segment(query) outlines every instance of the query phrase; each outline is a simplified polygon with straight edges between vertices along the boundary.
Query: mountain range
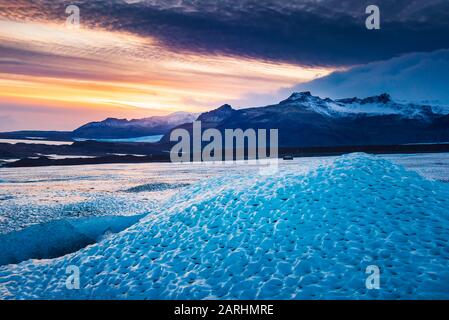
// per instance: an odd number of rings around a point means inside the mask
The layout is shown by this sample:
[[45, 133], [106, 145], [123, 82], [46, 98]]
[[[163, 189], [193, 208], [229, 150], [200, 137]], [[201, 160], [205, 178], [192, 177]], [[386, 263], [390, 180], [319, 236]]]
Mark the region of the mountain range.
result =
[[186, 112], [177, 112], [162, 116], [154, 116], [141, 119], [132, 119], [132, 120], [112, 118], [108, 118], [102, 121], [90, 122], [72, 131], [17, 131], [0, 133], [0, 138], [16, 139], [43, 138], [50, 140], [62, 140], [66, 141], [83, 139], [81, 140], [116, 139], [121, 139], [134, 138], [157, 135], [162, 135], [168, 132], [174, 127], [181, 124], [192, 122], [198, 117], [198, 114]]
[[243, 109], [233, 109], [230, 105], [226, 104], [216, 109], [198, 115], [186, 112], [173, 113], [169, 115], [130, 120], [110, 118], [97, 122], [88, 123], [71, 132], [39, 132], [25, 131], [0, 134], [0, 137], [13, 138], [28, 137], [32, 135], [43, 137], [67, 139], [92, 139], [129, 138], [163, 134], [161, 141], [157, 143], [165, 148], [175, 142], [170, 142], [169, 137], [171, 130], [178, 128], [192, 129], [192, 122], [196, 120], [201, 121], [203, 128], [216, 128], [221, 131], [228, 129], [279, 129], [279, 147], [310, 147], [331, 146], [386, 145], [449, 142], [449, 110], [443, 107], [410, 103], [403, 103], [393, 100], [391, 96], [385, 93], [365, 98], [323, 99], [307, 91], [293, 93], [286, 99], [277, 104]]
[[156, 116], [140, 119], [135, 119], [131, 120], [123, 119], [109, 118], [99, 122], [90, 122], [80, 127], [72, 132], [72, 136], [78, 138], [93, 138], [100, 139], [129, 138], [164, 134], [177, 125], [194, 121], [198, 115], [193, 113], [183, 112], [177, 112], [164, 116]]
[[[389, 145], [396, 144], [449, 142], [449, 119], [448, 110], [442, 107], [435, 106], [396, 102], [386, 93], [361, 99], [356, 97], [352, 98], [333, 100], [328, 98], [324, 99], [313, 95], [307, 91], [293, 94], [286, 99], [275, 105], [235, 110], [230, 105], [224, 105], [214, 110], [201, 114], [198, 118], [202, 123], [203, 128], [216, 128], [221, 131], [239, 128], [244, 130], [249, 128], [260, 129], [279, 129], [279, 147], [287, 147], [337, 146], [360, 145]], [[192, 124], [185, 124], [178, 127], [191, 130]], [[160, 140], [165, 143], [169, 143], [169, 133]]]

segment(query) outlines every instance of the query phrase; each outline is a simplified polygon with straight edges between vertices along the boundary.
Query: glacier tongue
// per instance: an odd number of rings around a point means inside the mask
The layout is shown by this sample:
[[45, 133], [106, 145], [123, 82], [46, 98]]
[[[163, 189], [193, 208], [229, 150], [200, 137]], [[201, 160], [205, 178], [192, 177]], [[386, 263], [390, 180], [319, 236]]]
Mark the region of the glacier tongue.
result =
[[[297, 173], [294, 169], [284, 169], [276, 176], [259, 176], [254, 173], [244, 175], [216, 178], [185, 188], [163, 207], [164, 214], [145, 218], [132, 227], [110, 238], [72, 254], [52, 260], [25, 262], [0, 268], [0, 297], [12, 299], [24, 298], [63, 299], [83, 298], [156, 299], [312, 299], [316, 298], [327, 299], [343, 298], [364, 299], [376, 298], [381, 299], [449, 298], [449, 214], [449, 185], [426, 180], [416, 174], [377, 157], [360, 154], [352, 154], [337, 158], [334, 162], [305, 174]], [[370, 265], [377, 265], [381, 270], [379, 290], [367, 290], [365, 268]], [[66, 266], [79, 266], [81, 278], [79, 291], [66, 289]]]

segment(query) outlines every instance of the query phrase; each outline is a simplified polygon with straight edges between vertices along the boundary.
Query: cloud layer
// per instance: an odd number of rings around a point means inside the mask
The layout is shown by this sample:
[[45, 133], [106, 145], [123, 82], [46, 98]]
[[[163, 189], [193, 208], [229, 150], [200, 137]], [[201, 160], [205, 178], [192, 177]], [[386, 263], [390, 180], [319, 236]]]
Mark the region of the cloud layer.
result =
[[[0, 117], [4, 118], [0, 127], [0, 131], [16, 129], [73, 129], [86, 122], [113, 116], [124, 118], [141, 117], [182, 110], [198, 112], [211, 109], [229, 100], [236, 100], [251, 92], [274, 92], [280, 87], [310, 80], [329, 73], [334, 69], [306, 67], [274, 61], [270, 62], [253, 58], [193, 52], [178, 52], [163, 45], [154, 37], [92, 27], [71, 30], [60, 24], [49, 21], [28, 21], [22, 16], [23, 21], [0, 20]], [[47, 114], [42, 117], [43, 110]]]
[[[370, 1], [348, 0], [292, 0], [288, 1], [270, 0], [222, 0], [218, 1], [204, 0], [167, 0], [119, 1], [79, 0], [70, 2], [80, 7], [82, 23], [92, 27], [131, 32], [138, 35], [154, 37], [173, 50], [212, 54], [227, 54], [309, 65], [331, 65], [336, 66], [351, 65], [386, 59], [404, 53], [420, 51], [431, 51], [449, 47], [449, 2], [442, 0], [401, 0], [397, 1], [381, 0], [375, 1], [381, 11], [381, 31], [367, 31], [364, 22], [366, 17], [365, 10]], [[21, 19], [65, 21], [64, 9], [69, 2], [44, 0], [30, 2], [22, 0], [16, 1], [12, 4], [2, 0], [0, 14], [11, 19]]]
[[[368, 95], [388, 91], [401, 99], [449, 101], [444, 92], [444, 83], [447, 79], [447, 57], [444, 53], [421, 55], [415, 52], [431, 52], [449, 47], [449, 2], [445, 0], [376, 0], [381, 12], [381, 30], [371, 32], [365, 28], [365, 9], [372, 1], [348, 0], [139, 0], [0, 0], [0, 126], [19, 129], [72, 129], [84, 122], [110, 116], [135, 117], [181, 110], [200, 112], [230, 101], [235, 107], [256, 106], [275, 102], [289, 94], [296, 83], [296, 90], [307, 89], [326, 96]], [[71, 4], [79, 5], [81, 16], [81, 30], [70, 31], [63, 26], [67, 16], [64, 9]], [[316, 81], [311, 82], [336, 70], [340, 72]], [[394, 58], [404, 55], [408, 58]]]
[[295, 91], [311, 90], [314, 94], [324, 97], [343, 98], [356, 96], [363, 97], [379, 94], [385, 92], [390, 93], [394, 98], [406, 101], [449, 106], [449, 50], [440, 50], [432, 53], [419, 53], [411, 54], [381, 62], [372, 63], [343, 72], [336, 72], [328, 76], [306, 83], [300, 84], [292, 88], [281, 90], [280, 96]]

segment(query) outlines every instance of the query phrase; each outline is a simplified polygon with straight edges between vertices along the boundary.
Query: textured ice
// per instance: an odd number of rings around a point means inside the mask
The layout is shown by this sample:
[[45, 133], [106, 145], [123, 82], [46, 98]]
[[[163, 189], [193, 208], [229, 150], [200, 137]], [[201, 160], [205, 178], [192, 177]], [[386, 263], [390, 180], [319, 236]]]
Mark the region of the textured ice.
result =
[[383, 157], [396, 163], [406, 167], [406, 168], [411, 169], [417, 172], [423, 176], [429, 179], [441, 181], [447, 183], [449, 182], [449, 153], [431, 153], [427, 154], [426, 153], [422, 154], [405, 154], [387, 155], [383, 155]]
[[135, 223], [143, 217], [141, 216], [113, 216], [63, 219], [41, 224], [34, 225], [19, 231], [9, 233], [4, 235], [0, 235], [0, 265], [12, 264], [31, 259], [37, 259], [53, 258], [74, 252], [107, 236], [122, 231]]
[[155, 183], [145, 184], [133, 187], [126, 190], [124, 191], [127, 192], [134, 192], [132, 193], [141, 192], [150, 192], [167, 190], [181, 188], [189, 185], [190, 184], [182, 183], [168, 183], [158, 182], [160, 183]]
[[[98, 216], [124, 215], [129, 216], [142, 214], [150, 212], [160, 212], [159, 205], [172, 196], [183, 183], [195, 182], [198, 178], [195, 174], [191, 174], [187, 181], [187, 173], [182, 176], [175, 173], [186, 168], [178, 168], [172, 164], [159, 164], [115, 164], [61, 167], [41, 167], [30, 170], [21, 168], [0, 168], [0, 179], [4, 180], [0, 185], [0, 234], [21, 230], [29, 226], [67, 218], [75, 218]], [[161, 182], [168, 184], [173, 187], [155, 192], [124, 192], [124, 190], [138, 186], [154, 184], [156, 186]]]
[[116, 195], [105, 195], [95, 199], [64, 204], [65, 203], [37, 204], [30, 205], [24, 204], [17, 204], [15, 198], [11, 196], [0, 196], [0, 205], [1, 205], [0, 218], [5, 219], [0, 225], [0, 235], [13, 232], [18, 231], [31, 226], [45, 223], [49, 223], [53, 221], [74, 218], [82, 218], [108, 216], [120, 215], [133, 216], [143, 214], [152, 211], [159, 207], [155, 201], [148, 199], [141, 202], [136, 201], [132, 198], [127, 198], [118, 194]]
[[[349, 298], [362, 299], [449, 298], [449, 184], [431, 181], [379, 157], [353, 154], [337, 158], [331, 165], [324, 165], [309, 173], [298, 172], [293, 165], [283, 168], [277, 176], [260, 176], [255, 172], [217, 177], [184, 188], [161, 208], [163, 214], [148, 216], [130, 228], [103, 241], [72, 254], [52, 260], [25, 262], [0, 268], [0, 297], [13, 299], [24, 298], [50, 298], [187, 299], [191, 298], [206, 299], [284, 299]], [[376, 265], [381, 269], [380, 290], [368, 290], [365, 286], [367, 265]], [[69, 264], [80, 267], [81, 287], [78, 291], [66, 289], [66, 268]]]

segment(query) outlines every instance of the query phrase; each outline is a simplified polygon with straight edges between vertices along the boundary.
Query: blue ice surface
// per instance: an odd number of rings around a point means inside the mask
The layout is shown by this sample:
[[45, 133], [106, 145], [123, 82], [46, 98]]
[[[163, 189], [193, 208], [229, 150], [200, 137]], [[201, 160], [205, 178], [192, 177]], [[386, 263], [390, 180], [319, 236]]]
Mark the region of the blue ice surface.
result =
[[0, 235], [0, 265], [12, 264], [35, 258], [36, 259], [53, 258], [77, 251], [82, 248], [94, 243], [111, 234], [120, 232], [141, 219], [144, 215], [138, 215], [134, 216], [108, 216], [102, 217], [70, 218], [62, 219], [30, 226], [22, 230]]
[[[379, 157], [362, 154], [351, 154], [336, 158], [333, 163], [304, 174], [295, 173], [294, 166], [282, 170], [276, 175], [264, 176], [253, 173], [215, 178], [192, 185], [182, 190], [162, 207], [164, 214], [144, 218], [130, 228], [99, 243], [60, 258], [42, 261], [31, 260], [15, 265], [0, 267], [0, 298], [7, 299], [276, 299], [449, 299], [449, 185], [436, 181], [431, 181]], [[380, 268], [380, 289], [366, 289], [366, 267], [374, 264]], [[66, 287], [66, 268], [72, 265], [80, 268], [80, 290], [71, 290]]]

